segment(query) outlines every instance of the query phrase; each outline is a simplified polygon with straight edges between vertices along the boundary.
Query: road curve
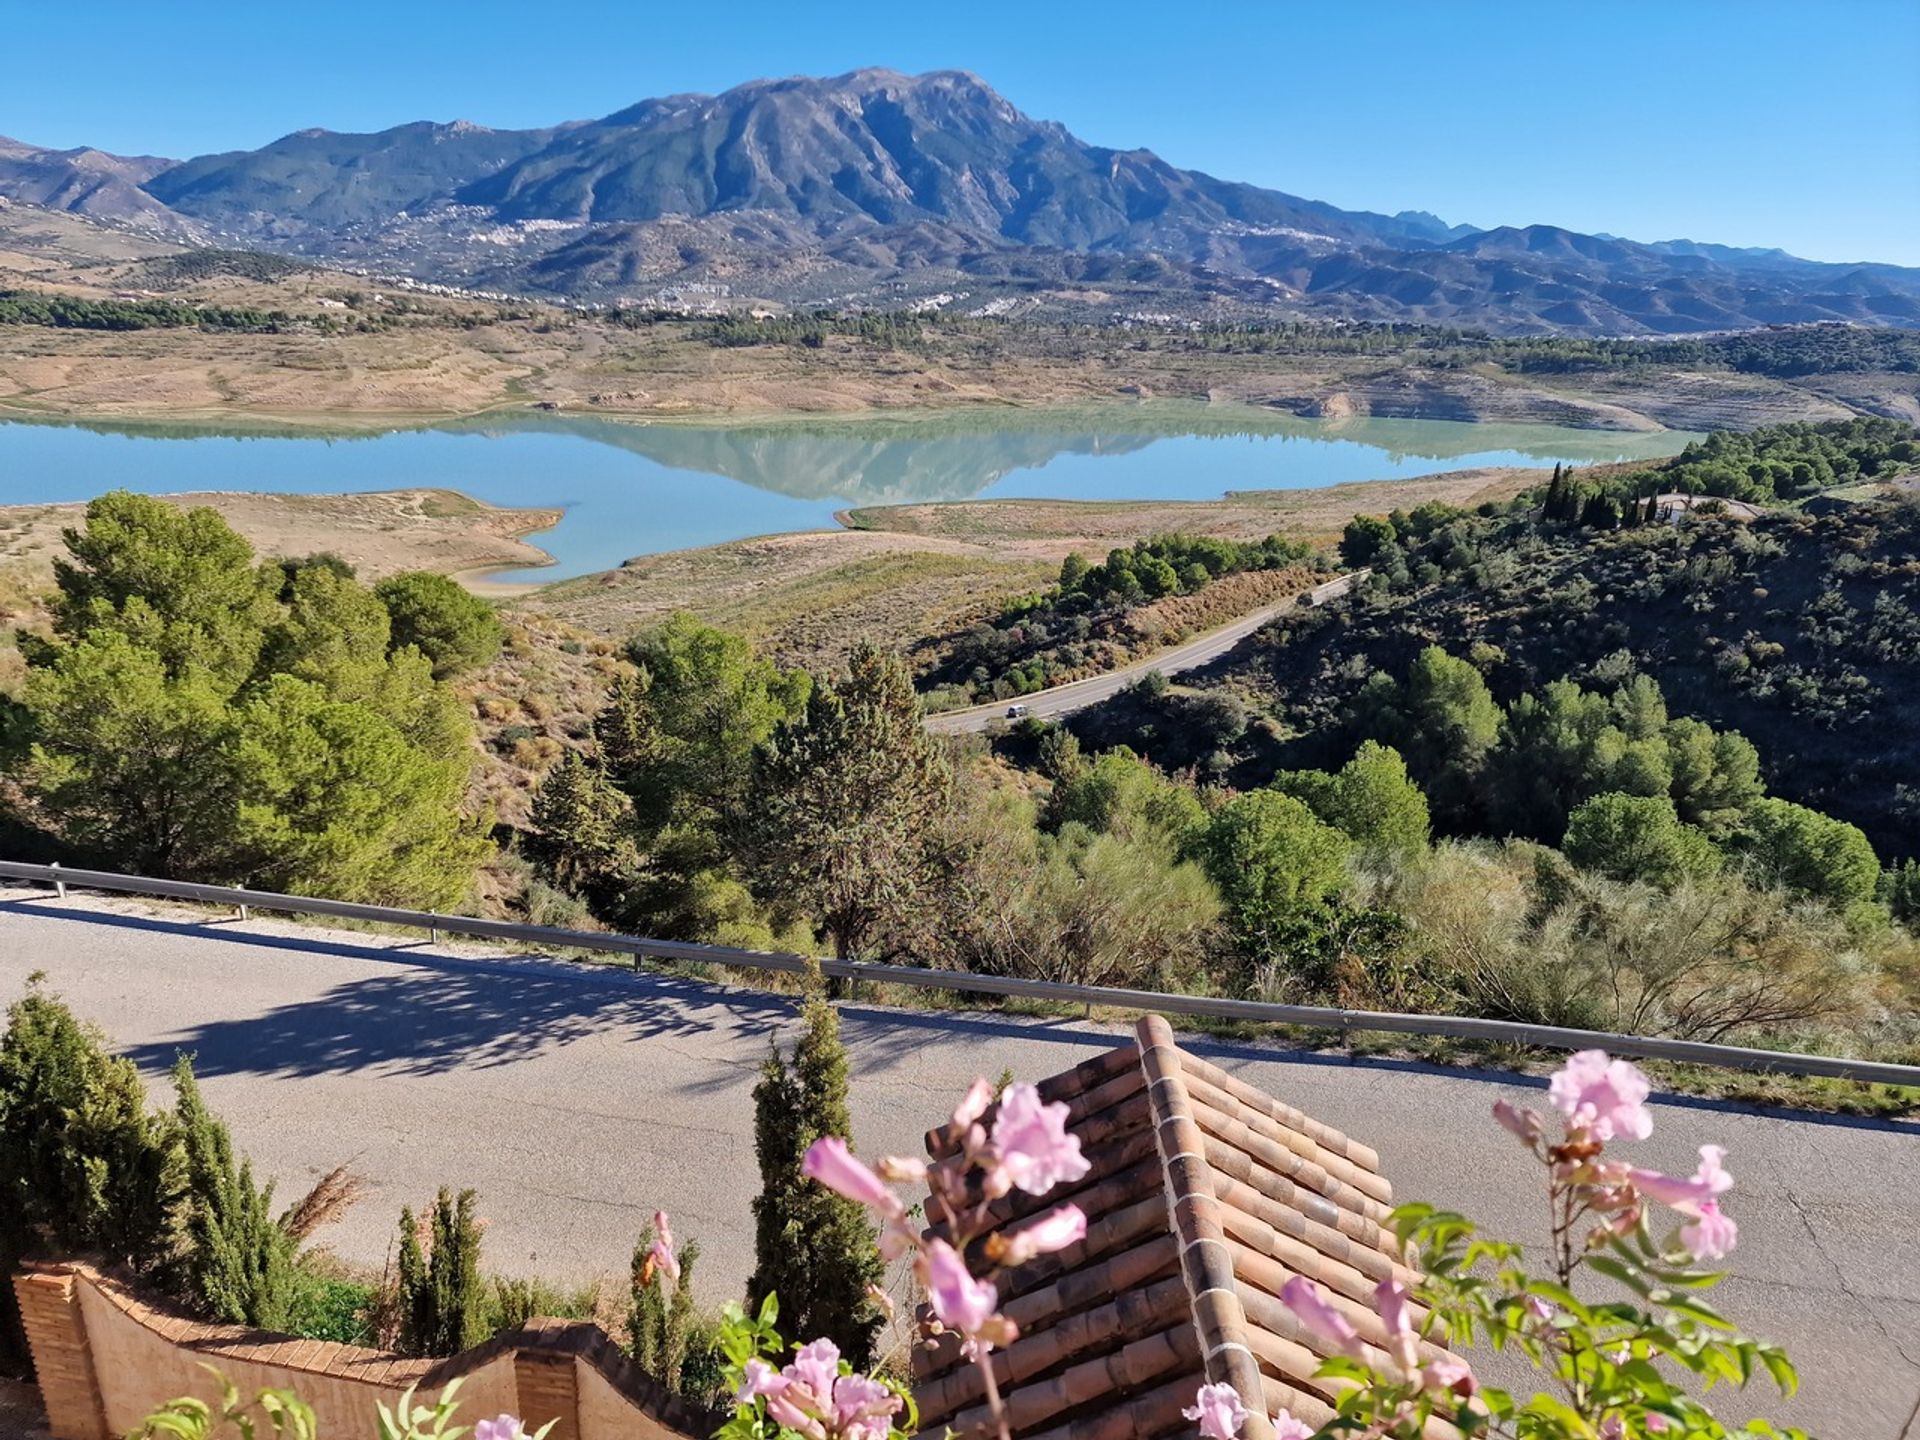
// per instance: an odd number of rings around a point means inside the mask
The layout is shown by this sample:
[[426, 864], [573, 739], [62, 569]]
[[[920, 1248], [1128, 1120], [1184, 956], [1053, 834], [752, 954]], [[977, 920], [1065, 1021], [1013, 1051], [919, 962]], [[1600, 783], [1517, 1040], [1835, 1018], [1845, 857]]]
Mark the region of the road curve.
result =
[[1020, 705], [1028, 715], [1045, 719], [1068, 714], [1106, 700], [1154, 670], [1170, 675], [1198, 667], [1225, 654], [1271, 620], [1303, 603], [1318, 604], [1343, 594], [1372, 572], [1362, 568], [1242, 617], [1163, 652], [1106, 673], [1002, 701], [931, 715], [925, 723], [933, 733], [965, 733], [982, 731], [995, 721], [1005, 721], [1011, 706]]
[[[341, 1161], [368, 1177], [371, 1195], [320, 1240], [354, 1263], [383, 1264], [400, 1205], [426, 1202], [441, 1183], [480, 1190], [490, 1268], [574, 1280], [603, 1275], [622, 1285], [633, 1243], [656, 1205], [673, 1212], [677, 1233], [703, 1242], [696, 1287], [704, 1304], [736, 1294], [751, 1264], [753, 1154], [750, 1093], [771, 1038], [792, 1033], [792, 1004], [782, 997], [605, 967], [479, 952], [264, 920], [212, 920], [188, 908], [0, 886], [0, 1004], [12, 1001], [34, 970], [137, 1062], [158, 1094], [177, 1050], [194, 1051], [207, 1095], [284, 1202]], [[1726, 1145], [1741, 1241], [1716, 1304], [1755, 1332], [1788, 1344], [1805, 1384], [1793, 1403], [1755, 1397], [1770, 1416], [1840, 1440], [1899, 1440], [1915, 1411], [1920, 1381], [1920, 1194], [1913, 1185], [1920, 1126], [1761, 1114], [1742, 1107], [1660, 1099], [1652, 1139], [1634, 1148], [1638, 1163], [1690, 1174], [1702, 1143]], [[1540, 1206], [1533, 1164], [1488, 1118], [1494, 1098], [1542, 1104], [1539, 1080], [1194, 1041], [1224, 1068], [1377, 1148], [1397, 1194], [1467, 1211], [1496, 1234], [1537, 1242]], [[861, 1152], [911, 1153], [976, 1074], [1041, 1078], [1113, 1045], [1126, 1032], [1080, 1021], [901, 1011], [850, 1004], [841, 1013], [851, 1057], [855, 1141]], [[1728, 1396], [1716, 1408], [1744, 1419], [1748, 1407]]]

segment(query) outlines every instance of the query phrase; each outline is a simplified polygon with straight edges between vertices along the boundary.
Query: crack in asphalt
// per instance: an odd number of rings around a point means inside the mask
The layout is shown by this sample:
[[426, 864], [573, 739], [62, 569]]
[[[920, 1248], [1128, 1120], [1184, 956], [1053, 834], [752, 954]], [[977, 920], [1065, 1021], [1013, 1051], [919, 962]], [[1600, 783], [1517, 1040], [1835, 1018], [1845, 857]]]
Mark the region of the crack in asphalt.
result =
[[1872, 1302], [1878, 1298], [1896, 1299], [1900, 1297], [1881, 1297], [1857, 1291], [1849, 1282], [1842, 1268], [1826, 1248], [1813, 1224], [1805, 1206], [1795, 1194], [1790, 1184], [1782, 1184], [1781, 1193], [1804, 1228], [1812, 1248], [1833, 1271], [1835, 1286], [1841, 1293], [1854, 1302], [1857, 1309], [1863, 1311], [1888, 1342], [1892, 1349], [1916, 1372], [1920, 1372], [1920, 1358], [1908, 1350], [1902, 1340], [1883, 1320]]

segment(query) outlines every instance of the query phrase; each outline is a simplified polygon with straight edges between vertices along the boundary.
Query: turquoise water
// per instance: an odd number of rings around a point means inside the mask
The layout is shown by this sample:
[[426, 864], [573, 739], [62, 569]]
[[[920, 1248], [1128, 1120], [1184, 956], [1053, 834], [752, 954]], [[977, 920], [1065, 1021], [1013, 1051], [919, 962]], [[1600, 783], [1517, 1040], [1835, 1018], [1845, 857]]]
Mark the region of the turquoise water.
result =
[[1647, 435], [1534, 426], [1386, 420], [1313, 421], [1170, 402], [1123, 410], [1006, 411], [866, 420], [744, 424], [649, 424], [530, 414], [352, 436], [168, 426], [0, 422], [0, 503], [79, 501], [117, 487], [152, 493], [213, 490], [327, 494], [426, 486], [450, 488], [499, 506], [565, 507], [560, 524], [532, 538], [556, 563], [501, 579], [555, 580], [612, 568], [632, 557], [770, 533], [831, 527], [835, 512], [854, 506], [980, 498], [1215, 499], [1230, 491], [1301, 488], [1491, 465], [1606, 462], [1674, 454], [1691, 436], [1676, 431]]

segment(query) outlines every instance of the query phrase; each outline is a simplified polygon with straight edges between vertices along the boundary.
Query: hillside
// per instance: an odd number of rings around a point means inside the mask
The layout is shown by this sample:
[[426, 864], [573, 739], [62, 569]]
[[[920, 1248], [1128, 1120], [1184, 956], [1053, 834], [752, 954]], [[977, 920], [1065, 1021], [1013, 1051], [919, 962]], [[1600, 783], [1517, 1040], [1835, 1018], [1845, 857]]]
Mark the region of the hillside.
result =
[[172, 162], [0, 143], [0, 196], [193, 238], [271, 248], [448, 283], [536, 295], [734, 305], [756, 299], [807, 305], [948, 305], [988, 313], [1016, 304], [1092, 306], [1110, 318], [1169, 309], [1183, 314], [1256, 313], [1484, 325], [1508, 332], [1663, 335], [1818, 320], [1920, 326], [1920, 271], [1885, 265], [1833, 265], [1685, 240], [1643, 244], [1538, 225], [1480, 230], [1417, 212], [1359, 212], [1171, 165], [1147, 148], [1099, 146], [1024, 113], [971, 73], [862, 70], [835, 77], [758, 80], [719, 94], [650, 98], [606, 117], [523, 131], [421, 121], [369, 135], [305, 129], [257, 149]]
[[1471, 660], [1502, 705], [1564, 677], [1608, 691], [1636, 672], [1658, 680], [1673, 714], [1739, 732], [1753, 741], [1770, 791], [1861, 826], [1886, 862], [1920, 854], [1920, 788], [1900, 778], [1920, 774], [1920, 501], [1905, 481], [1862, 503], [1836, 502], [1831, 514], [1767, 511], [1750, 523], [1713, 515], [1607, 533], [1542, 522], [1531, 508], [1489, 517], [1439, 508], [1412, 516], [1404, 558], [1379, 561], [1386, 578], [1354, 602], [1286, 618], [1198, 680], [1205, 693], [1237, 697], [1254, 719], [1242, 733], [1201, 735], [1181, 717], [1196, 709], [1192, 697], [1126, 696], [1074, 723], [1095, 743], [1131, 742], [1165, 764], [1191, 765], [1221, 742], [1237, 781], [1256, 783], [1280, 769], [1341, 764], [1364, 731], [1362, 695], [1377, 675], [1401, 680], [1429, 645]]

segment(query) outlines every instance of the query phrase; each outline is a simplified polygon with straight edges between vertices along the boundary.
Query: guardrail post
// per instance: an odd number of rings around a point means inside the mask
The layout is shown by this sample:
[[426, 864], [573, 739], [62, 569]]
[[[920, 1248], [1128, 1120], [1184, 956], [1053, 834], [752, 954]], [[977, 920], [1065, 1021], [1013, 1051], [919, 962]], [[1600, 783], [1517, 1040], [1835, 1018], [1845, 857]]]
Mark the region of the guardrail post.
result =
[[[437, 924], [429, 924], [430, 945], [437, 947], [440, 943], [440, 930]], [[437, 911], [428, 911], [431, 920], [437, 920]]]
[[[67, 894], [65, 881], [56, 874], [54, 882], [57, 898], [65, 899]], [[60, 868], [59, 861], [51, 862], [50, 868], [58, 873]]]
[[[244, 922], [250, 920], [250, 909], [243, 899], [237, 906], [239, 920]], [[237, 891], [244, 892], [246, 887], [236, 884], [233, 888]]]

